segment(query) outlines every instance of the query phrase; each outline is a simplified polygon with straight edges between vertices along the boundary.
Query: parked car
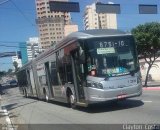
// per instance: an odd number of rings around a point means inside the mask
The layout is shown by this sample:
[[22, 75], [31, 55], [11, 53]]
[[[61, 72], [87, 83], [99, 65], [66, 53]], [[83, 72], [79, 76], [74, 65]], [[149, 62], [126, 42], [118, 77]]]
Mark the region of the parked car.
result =
[[16, 80], [11, 80], [9, 83], [11, 87], [16, 87], [18, 85]]

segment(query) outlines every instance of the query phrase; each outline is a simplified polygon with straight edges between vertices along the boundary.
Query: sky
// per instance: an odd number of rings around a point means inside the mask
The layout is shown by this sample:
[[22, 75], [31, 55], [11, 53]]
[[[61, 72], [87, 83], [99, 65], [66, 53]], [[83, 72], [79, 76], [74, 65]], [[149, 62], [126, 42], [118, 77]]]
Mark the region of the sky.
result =
[[[35, 9], [35, 5], [34, 0], [11, 0], [5, 3], [1, 4], [0, 5], [0, 45], [4, 44], [7, 45], [18, 46], [18, 43], [21, 42], [27, 41], [29, 37], [35, 36], [39, 36], [38, 35], [37, 27], [35, 23], [36, 14]], [[12, 68], [12, 62], [11, 58], [1, 58], [0, 61], [0, 71], [3, 70], [7, 70], [10, 68]], [[4, 47], [0, 46], [0, 53], [5, 52], [11, 51], [15, 51], [19, 48], [14, 47], [12, 48], [8, 47]], [[2, 1], [4, 0], [0, 0], [0, 4]]]
[[[35, 4], [35, 0], [9, 0], [5, 3], [2, 2], [7, 0], [0, 0], [0, 53], [10, 51], [18, 51], [18, 43], [28, 41], [29, 37], [33, 37], [38, 36], [38, 30], [37, 26], [35, 22], [36, 16]], [[152, 4], [156, 3], [155, 4], [159, 3], [159, 0], [98, 0], [101, 2], [105, 2], [106, 3], [110, 1], [114, 1], [113, 2], [118, 4], [119, 2], [120, 1], [122, 5], [122, 15], [117, 15], [118, 28], [123, 30], [127, 30], [137, 25], [137, 23], [143, 23], [147, 21], [156, 20], [154, 21], [160, 20], [160, 16], [154, 15], [150, 15], [148, 18], [148, 15], [144, 15], [143, 17], [139, 18], [136, 11], [137, 10], [136, 6], [131, 6], [131, 2], [138, 7], [139, 2], [144, 3]], [[71, 15], [73, 23], [78, 24], [79, 28], [79, 30], [83, 30], [83, 18], [84, 10], [86, 5], [90, 5], [97, 0], [69, 0], [71, 1], [80, 3], [80, 13], [71, 13]], [[11, 58], [1, 58], [0, 61], [0, 71], [3, 70], [7, 70], [12, 67], [12, 62]], [[1, 46], [5, 44], [7, 46], [11, 45], [13, 46], [17, 46], [17, 47], [7, 47]], [[159, 7], [159, 11], [160, 13], [160, 9]], [[127, 7], [125, 6], [128, 5]]]
[[[7, 1], [5, 0], [0, 0], [0, 41], [0, 45], [4, 45], [4, 44], [8, 46], [9, 45], [18, 46], [18, 43], [27, 41], [29, 38], [30, 37], [38, 36], [38, 29], [36, 24], [35, 23], [36, 15], [35, 4], [35, 0], [9, 0], [8, 2], [1, 4], [3, 1]], [[0, 71], [4, 70], [6, 71], [10, 68], [12, 68], [12, 62], [11, 57], [7, 58], [1, 58], [0, 61]], [[16, 47], [11, 48], [9, 47], [4, 47], [0, 46], [0, 53], [5, 52], [12, 51], [16, 51], [19, 49]], [[76, 22], [78, 21], [75, 19], [78, 19], [79, 30], [80, 29], [82, 30], [83, 23], [82, 22], [82, 18], [80, 21], [79, 17], [76, 17], [72, 20]], [[92, 3], [92, 0], [85, 0], [85, 2], [83, 2], [81, 7], [83, 7], [80, 11], [84, 10], [84, 6], [89, 3]], [[76, 15], [74, 14], [75, 17], [77, 14], [81, 16], [82, 16], [82, 12], [80, 15], [80, 13], [76, 13]], [[73, 1], [75, 0], [71, 0]]]

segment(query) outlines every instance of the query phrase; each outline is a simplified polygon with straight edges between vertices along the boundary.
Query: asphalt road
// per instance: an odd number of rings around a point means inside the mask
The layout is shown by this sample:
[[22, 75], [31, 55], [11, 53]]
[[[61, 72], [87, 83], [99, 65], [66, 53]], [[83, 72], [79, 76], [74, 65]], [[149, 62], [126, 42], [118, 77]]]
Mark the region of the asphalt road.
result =
[[[94, 105], [88, 108], [79, 107], [75, 110], [71, 109], [66, 105], [62, 103], [52, 102], [48, 103], [34, 99], [28, 98], [24, 98], [19, 92], [18, 88], [9, 88], [4, 91], [2, 98], [1, 105], [3, 109], [7, 109], [9, 112], [9, 116], [13, 124], [30, 124], [27, 126], [24, 125], [20, 127], [27, 127], [23, 129], [27, 129], [40, 130], [40, 128], [44, 130], [47, 128], [53, 128], [53, 124], [62, 124], [60, 125], [54, 125], [55, 129], [61, 130], [62, 129], [68, 129], [68, 128], [72, 130], [74, 128], [79, 129], [83, 129], [87, 130], [92, 129], [96, 127], [100, 130], [101, 126], [103, 129], [107, 127], [99, 124], [160, 124], [160, 91], [155, 91], [147, 90], [143, 91], [143, 95], [139, 97], [125, 100], [126, 101], [121, 101], [116, 104], [112, 103], [106, 103], [102, 104]], [[107, 125], [108, 129], [112, 129], [119, 125]], [[93, 125], [86, 125], [88, 124], [95, 124]], [[36, 125], [30, 125], [34, 123]], [[70, 125], [65, 126], [69, 123]], [[94, 126], [98, 123], [99, 125]], [[124, 129], [128, 127], [122, 128]]]

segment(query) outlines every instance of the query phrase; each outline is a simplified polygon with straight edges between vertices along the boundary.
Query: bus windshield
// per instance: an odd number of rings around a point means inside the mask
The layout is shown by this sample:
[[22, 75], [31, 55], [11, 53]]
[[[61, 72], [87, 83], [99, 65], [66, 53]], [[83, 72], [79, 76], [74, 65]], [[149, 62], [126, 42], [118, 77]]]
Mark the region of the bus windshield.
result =
[[88, 70], [88, 74], [94, 76], [98, 76], [103, 77], [107, 76], [111, 77], [116, 76], [130, 74], [130, 73], [135, 71], [138, 65], [138, 63], [135, 45], [134, 38], [131, 36], [125, 36], [121, 37], [112, 37], [91, 39], [87, 40], [86, 49], [86, 54]]

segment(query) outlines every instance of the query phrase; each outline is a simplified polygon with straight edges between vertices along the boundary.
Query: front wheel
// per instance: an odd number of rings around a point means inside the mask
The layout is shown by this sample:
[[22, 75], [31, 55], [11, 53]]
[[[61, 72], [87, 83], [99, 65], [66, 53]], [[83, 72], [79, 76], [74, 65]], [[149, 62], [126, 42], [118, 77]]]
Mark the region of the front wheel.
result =
[[76, 103], [74, 95], [71, 93], [69, 97], [69, 102], [72, 109], [75, 109], [76, 107]]

